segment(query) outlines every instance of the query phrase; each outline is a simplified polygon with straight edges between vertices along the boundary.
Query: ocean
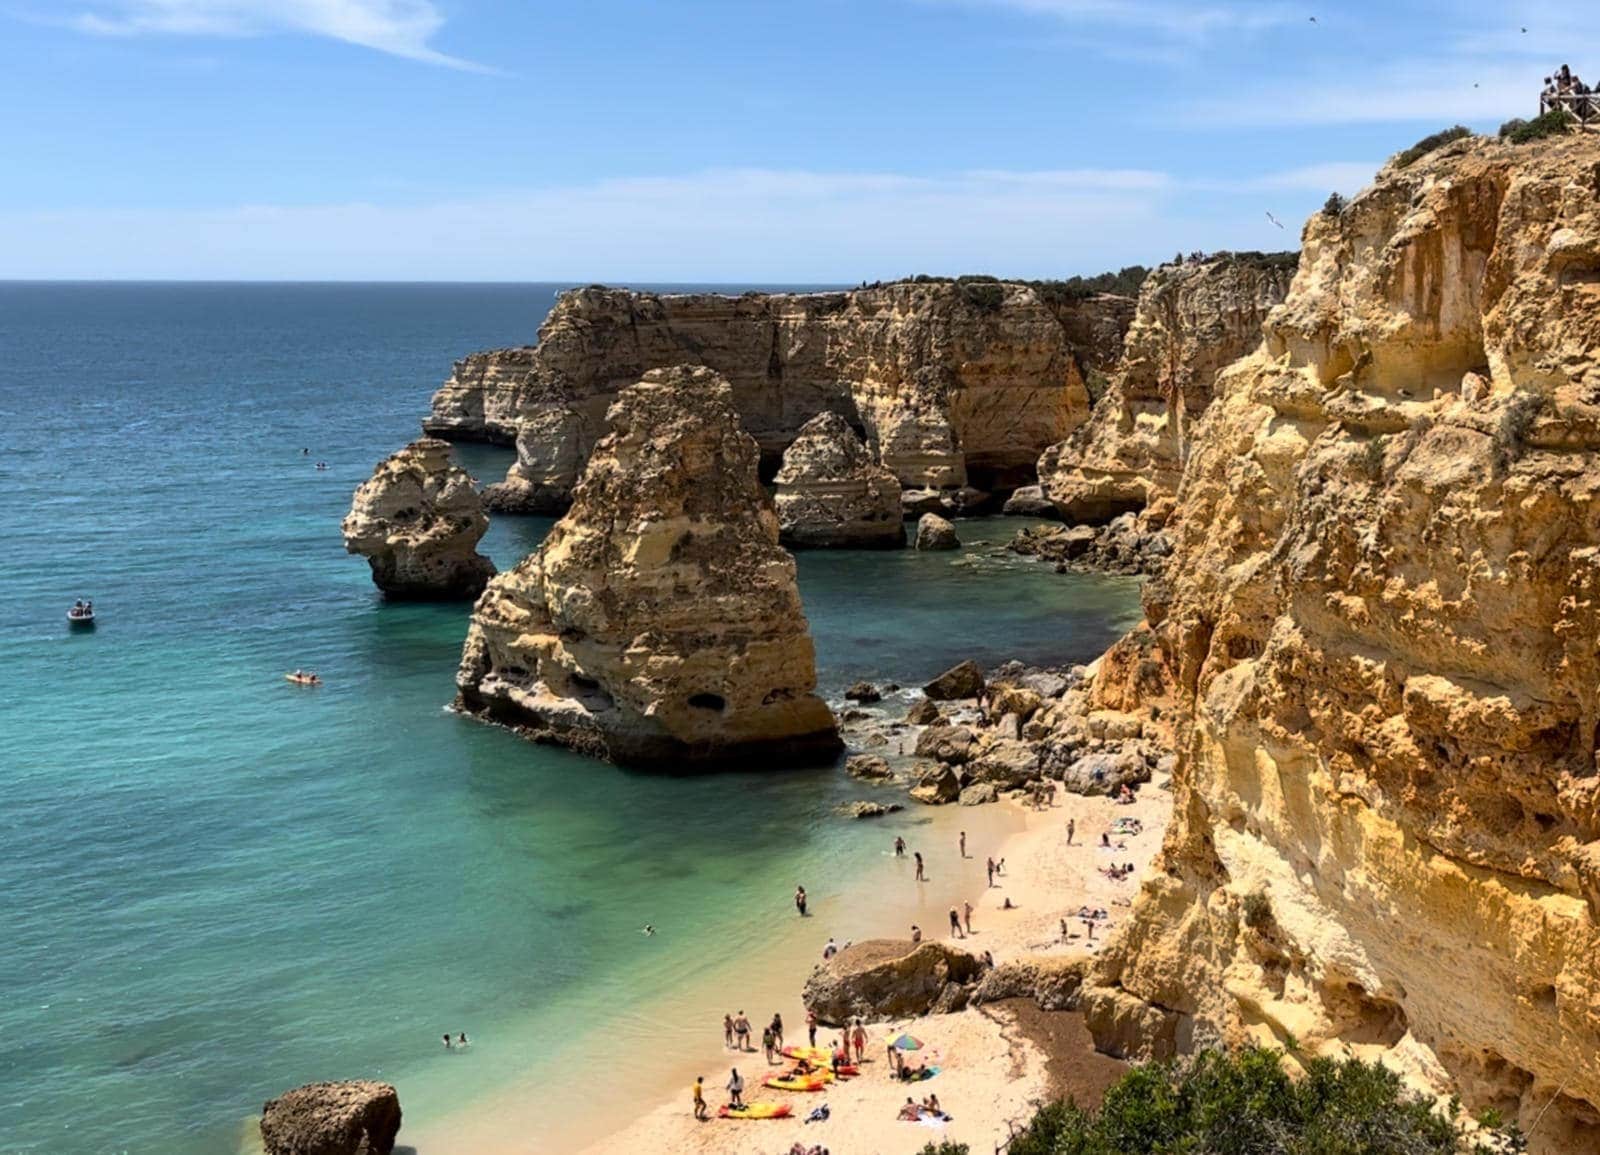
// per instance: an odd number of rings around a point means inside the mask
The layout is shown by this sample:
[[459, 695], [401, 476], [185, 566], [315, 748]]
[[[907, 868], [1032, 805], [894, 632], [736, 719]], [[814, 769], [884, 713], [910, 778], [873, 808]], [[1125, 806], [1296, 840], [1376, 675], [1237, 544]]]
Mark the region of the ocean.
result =
[[[237, 1151], [264, 1099], [314, 1078], [377, 1077], [399, 1085], [409, 1131], [521, 1086], [535, 1098], [598, 1036], [619, 1048], [663, 1014], [662, 996], [714, 978], [716, 960], [786, 932], [797, 877], [822, 905], [851, 891], [894, 833], [927, 819], [912, 810], [864, 830], [831, 814], [836, 803], [872, 793], [836, 769], [678, 779], [644, 776], [526, 742], [447, 711], [469, 606], [384, 604], [338, 532], [352, 492], [380, 459], [410, 439], [452, 360], [472, 349], [531, 342], [560, 285], [0, 284], [0, 474], [6, 482], [0, 536], [8, 544], [0, 625], [0, 1152], [208, 1154]], [[961, 658], [1087, 661], [1138, 617], [1136, 584], [1124, 579], [1053, 575], [1046, 567], [972, 547], [959, 554], [802, 553], [798, 573], [828, 697], [860, 677], [914, 684]], [[548, 519], [497, 517], [484, 548], [505, 569], [539, 543]], [[485, 482], [503, 474], [510, 451], [467, 445], [457, 456]], [[76, 597], [93, 597], [101, 622], [92, 633], [69, 633], [63, 613]], [[960, 526], [968, 543], [1003, 542], [1018, 523], [994, 518]], [[283, 682], [291, 667], [316, 668], [327, 685], [310, 691]], [[473, 1036], [465, 1055], [442, 1049], [444, 1031]], [[643, 953], [639, 926], [662, 928]]]

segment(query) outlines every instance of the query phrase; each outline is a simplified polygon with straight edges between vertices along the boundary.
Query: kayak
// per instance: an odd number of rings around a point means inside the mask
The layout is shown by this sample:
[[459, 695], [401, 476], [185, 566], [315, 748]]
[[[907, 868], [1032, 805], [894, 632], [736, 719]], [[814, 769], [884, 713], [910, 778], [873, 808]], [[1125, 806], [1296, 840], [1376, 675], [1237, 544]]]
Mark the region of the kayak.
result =
[[321, 685], [321, 680], [305, 676], [297, 676], [293, 674], [286, 674], [285, 678], [288, 682], [299, 685]]
[[763, 1080], [763, 1085], [770, 1088], [789, 1091], [812, 1092], [823, 1090], [832, 1080], [831, 1076], [819, 1072], [805, 1075], [793, 1073], [769, 1076]]
[[833, 1053], [830, 1049], [821, 1047], [797, 1045], [783, 1047], [780, 1052], [784, 1057], [797, 1060], [806, 1060], [819, 1065], [826, 1065], [830, 1063]]
[[719, 1109], [718, 1116], [722, 1118], [739, 1119], [766, 1119], [787, 1118], [791, 1113], [791, 1108], [788, 1104], [765, 1102], [757, 1102], [741, 1107], [725, 1105]]

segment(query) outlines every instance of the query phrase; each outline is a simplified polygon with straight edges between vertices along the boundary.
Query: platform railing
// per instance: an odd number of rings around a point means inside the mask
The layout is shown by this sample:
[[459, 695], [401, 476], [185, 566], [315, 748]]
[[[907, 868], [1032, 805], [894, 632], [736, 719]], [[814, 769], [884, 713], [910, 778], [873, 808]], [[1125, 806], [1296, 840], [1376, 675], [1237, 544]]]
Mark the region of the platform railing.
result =
[[1590, 130], [1600, 131], [1600, 93], [1580, 94], [1570, 93], [1566, 94], [1550, 94], [1540, 95], [1540, 114], [1559, 108], [1566, 110], [1580, 126]]

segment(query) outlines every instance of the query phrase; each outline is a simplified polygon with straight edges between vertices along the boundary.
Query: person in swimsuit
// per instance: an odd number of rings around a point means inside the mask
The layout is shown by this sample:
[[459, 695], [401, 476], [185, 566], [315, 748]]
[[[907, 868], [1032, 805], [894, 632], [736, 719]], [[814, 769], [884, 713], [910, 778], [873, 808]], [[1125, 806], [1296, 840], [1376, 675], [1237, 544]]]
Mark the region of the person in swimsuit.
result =
[[903, 857], [906, 847], [906, 845], [902, 837], [897, 836], [894, 843], [894, 852], [896, 857]]
[[703, 1076], [697, 1076], [693, 1089], [693, 1103], [694, 1117], [699, 1121], [707, 1121], [709, 1117], [708, 1107], [704, 1098], [703, 1081]]
[[443, 1044], [446, 1049], [451, 1049], [452, 1045], [451, 1038], [447, 1032], [443, 1036]]
[[924, 866], [923, 860], [920, 852], [915, 852], [914, 856], [915, 862], [915, 881], [925, 881]]
[[814, 1048], [816, 1044], [817, 1022], [817, 1017], [813, 1011], [807, 1010], [807, 1022], [809, 1045]]
[[774, 1036], [776, 1048], [781, 1051], [784, 1044], [784, 1029], [781, 1014], [775, 1012], [773, 1016], [771, 1026]]
[[734, 1022], [731, 1015], [725, 1014], [724, 1019], [724, 1028], [725, 1048], [732, 1049], [734, 1045]]
[[961, 831], [959, 838], [959, 847], [960, 857], [964, 859], [967, 857], [966, 844], [967, 835], [965, 831]]
[[864, 1062], [864, 1053], [867, 1037], [861, 1019], [856, 1018], [853, 1030], [853, 1040], [857, 1064]]
[[457, 1046], [464, 1048], [469, 1045], [467, 1035], [463, 1032], [458, 1034]]
[[971, 919], [973, 907], [969, 900], [963, 903], [963, 910], [966, 934], [972, 934]]
[[964, 938], [965, 935], [962, 929], [960, 918], [960, 914], [956, 907], [952, 906], [949, 911], [949, 919], [952, 936]]
[[803, 886], [797, 886], [794, 898], [795, 905], [800, 916], [805, 917], [807, 912], [807, 897], [806, 892]]
[[740, 1108], [744, 1106], [742, 1095], [745, 1084], [737, 1069], [733, 1068], [731, 1072], [731, 1076], [726, 1086], [731, 1098], [730, 1106]]
[[734, 1023], [734, 1028], [739, 1050], [746, 1051], [751, 1049], [749, 1043], [751, 1028], [745, 1013], [741, 1010], [736, 1017]]

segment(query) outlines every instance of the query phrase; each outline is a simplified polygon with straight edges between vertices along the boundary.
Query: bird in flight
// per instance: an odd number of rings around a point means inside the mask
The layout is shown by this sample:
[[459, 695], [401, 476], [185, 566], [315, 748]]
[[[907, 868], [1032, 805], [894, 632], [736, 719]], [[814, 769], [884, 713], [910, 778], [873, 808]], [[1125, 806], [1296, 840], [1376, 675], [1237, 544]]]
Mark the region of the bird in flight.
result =
[[1317, 16], [1310, 16], [1308, 20], [1312, 23], [1318, 23]]
[[1266, 211], [1266, 215], [1269, 220], [1280, 229], [1284, 229], [1285, 227], [1280, 220], [1273, 215], [1270, 211]]

